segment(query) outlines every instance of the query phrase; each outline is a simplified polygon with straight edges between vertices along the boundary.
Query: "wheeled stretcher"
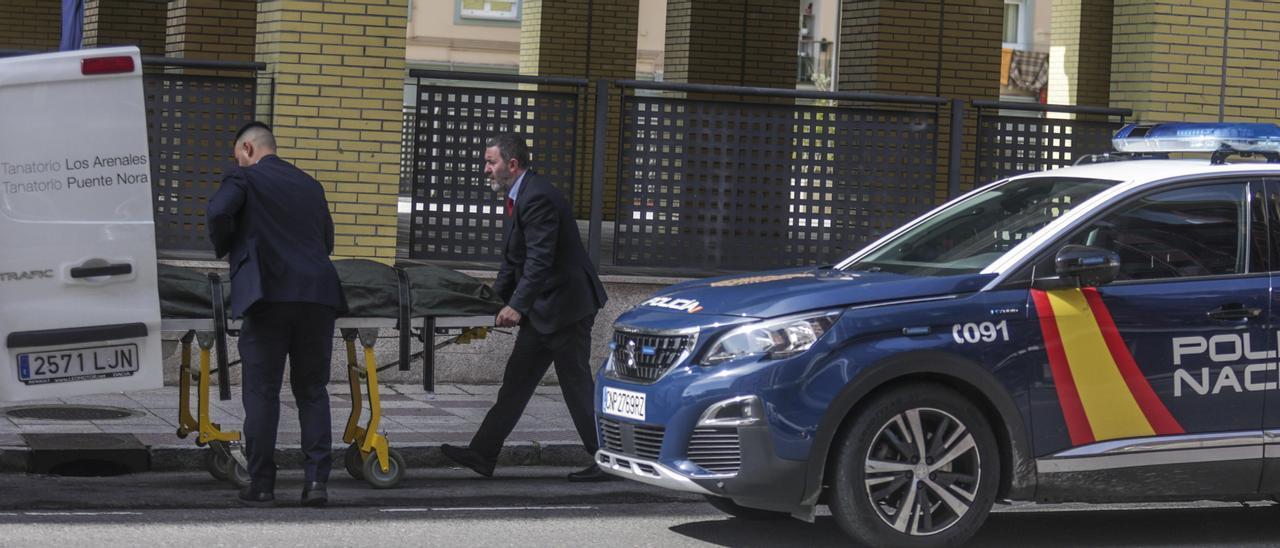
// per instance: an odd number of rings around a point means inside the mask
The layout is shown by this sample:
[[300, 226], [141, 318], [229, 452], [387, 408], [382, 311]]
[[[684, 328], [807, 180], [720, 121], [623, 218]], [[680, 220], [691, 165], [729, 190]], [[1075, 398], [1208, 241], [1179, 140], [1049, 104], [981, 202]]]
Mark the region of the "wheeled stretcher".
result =
[[[434, 393], [435, 350], [451, 344], [463, 344], [486, 336], [493, 324], [493, 315], [425, 315], [421, 312], [482, 312], [502, 306], [490, 292], [472, 291], [452, 300], [449, 306], [429, 308], [413, 307], [412, 281], [404, 269], [397, 269], [396, 317], [341, 317], [336, 320], [336, 330], [345, 343], [352, 407], [341, 439], [348, 445], [344, 458], [345, 468], [352, 477], [366, 481], [373, 488], [392, 488], [400, 482], [406, 469], [404, 460], [379, 430], [381, 411], [377, 376], [380, 371], [398, 366], [401, 371], [410, 371], [410, 336], [423, 342], [423, 390]], [[240, 487], [249, 483], [239, 432], [226, 430], [209, 418], [209, 390], [213, 375], [217, 373], [220, 401], [231, 399], [229, 368], [234, 365], [227, 359], [227, 337], [237, 333], [241, 322], [227, 318], [224, 285], [217, 274], [207, 274], [209, 318], [164, 317], [161, 330], [170, 334], [180, 333], [181, 353], [179, 375], [179, 426], [176, 433], [181, 439], [196, 432], [195, 444], [209, 447], [205, 464], [211, 475]], [[398, 361], [378, 367], [374, 346], [383, 329], [394, 329], [400, 342]], [[364, 296], [347, 289], [347, 276], [343, 276], [344, 290], [352, 307], [350, 314], [389, 312], [386, 306], [362, 307], [360, 301], [379, 298], [379, 292], [363, 287]], [[199, 347], [199, 363], [192, 364], [192, 341]], [[196, 409], [191, 411], [191, 384], [196, 383]], [[365, 402], [369, 410], [368, 420], [360, 423]], [[359, 265], [364, 271], [391, 267]], [[353, 268], [339, 268], [340, 275], [351, 274]], [[217, 355], [217, 368], [211, 363], [212, 355]], [[190, 306], [180, 314], [190, 315]], [[363, 352], [357, 352], [357, 340]]]

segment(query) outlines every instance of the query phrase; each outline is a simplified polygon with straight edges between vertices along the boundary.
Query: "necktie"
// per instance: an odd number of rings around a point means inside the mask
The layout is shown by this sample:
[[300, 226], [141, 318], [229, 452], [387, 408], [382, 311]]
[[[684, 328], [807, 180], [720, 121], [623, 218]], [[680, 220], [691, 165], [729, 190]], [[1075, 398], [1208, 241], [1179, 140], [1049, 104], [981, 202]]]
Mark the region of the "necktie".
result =
[[505, 211], [507, 216], [510, 217], [513, 215], [514, 201], [509, 195], [506, 199], [506, 209]]

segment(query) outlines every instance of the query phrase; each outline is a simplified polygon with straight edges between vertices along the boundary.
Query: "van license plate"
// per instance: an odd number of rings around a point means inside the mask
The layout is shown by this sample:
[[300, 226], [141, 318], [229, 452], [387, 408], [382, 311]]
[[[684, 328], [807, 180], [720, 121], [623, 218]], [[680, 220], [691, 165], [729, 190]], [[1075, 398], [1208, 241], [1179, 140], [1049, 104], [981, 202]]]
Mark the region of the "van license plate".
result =
[[17, 355], [18, 377], [21, 382], [28, 385], [34, 385], [129, 376], [139, 370], [137, 344], [127, 344], [20, 354]]
[[645, 394], [605, 387], [603, 395], [603, 412], [609, 414], [641, 421], [645, 420]]

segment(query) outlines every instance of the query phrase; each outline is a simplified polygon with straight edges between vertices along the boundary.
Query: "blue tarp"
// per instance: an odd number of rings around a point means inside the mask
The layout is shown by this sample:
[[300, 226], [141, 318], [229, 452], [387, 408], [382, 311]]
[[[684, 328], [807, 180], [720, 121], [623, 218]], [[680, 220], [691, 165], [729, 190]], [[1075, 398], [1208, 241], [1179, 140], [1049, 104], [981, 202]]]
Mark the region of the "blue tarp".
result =
[[84, 0], [62, 0], [62, 13], [61, 38], [59, 50], [64, 51], [82, 49], [82, 37]]

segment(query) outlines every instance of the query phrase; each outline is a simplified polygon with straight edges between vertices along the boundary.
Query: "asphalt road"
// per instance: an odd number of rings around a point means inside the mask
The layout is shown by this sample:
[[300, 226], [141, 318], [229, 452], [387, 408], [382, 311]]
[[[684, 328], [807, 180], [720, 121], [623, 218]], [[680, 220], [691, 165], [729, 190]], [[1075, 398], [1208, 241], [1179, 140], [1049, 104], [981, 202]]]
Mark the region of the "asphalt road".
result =
[[[582, 486], [563, 481], [563, 469], [509, 468], [490, 481], [456, 470], [425, 470], [411, 476], [400, 490], [374, 491], [344, 477], [335, 477], [331, 488], [335, 505], [324, 509], [304, 509], [294, 503], [299, 479], [286, 475], [277, 492], [282, 506], [269, 509], [241, 508], [230, 489], [199, 474], [149, 474], [111, 478], [61, 478], [0, 475], [0, 546], [100, 547], [152, 545], [265, 546], [844, 546], [848, 542], [830, 517], [820, 516], [815, 525], [797, 521], [749, 522], [725, 517], [696, 497], [654, 489], [627, 481]], [[1280, 507], [1270, 503], [1233, 504], [1197, 503], [1149, 505], [1022, 505], [997, 507], [972, 546], [1280, 546]]]

